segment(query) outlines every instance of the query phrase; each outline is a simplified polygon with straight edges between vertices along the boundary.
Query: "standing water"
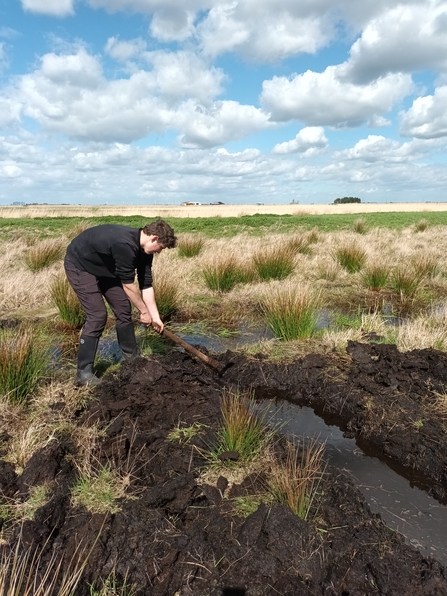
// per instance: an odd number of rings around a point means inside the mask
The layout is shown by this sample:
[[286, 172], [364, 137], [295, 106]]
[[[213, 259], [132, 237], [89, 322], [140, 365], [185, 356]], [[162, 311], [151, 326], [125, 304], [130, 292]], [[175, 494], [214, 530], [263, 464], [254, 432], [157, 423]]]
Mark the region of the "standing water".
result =
[[[439, 503], [424, 491], [414, 486], [406, 479], [395, 472], [385, 463], [375, 457], [366, 455], [357, 445], [354, 439], [346, 438], [338, 427], [326, 424], [310, 407], [292, 404], [281, 398], [276, 398], [268, 409], [268, 417], [273, 424], [277, 423], [281, 424], [281, 433], [292, 441], [294, 437], [300, 439], [318, 438], [319, 442], [325, 442], [325, 452], [327, 461], [334, 467], [349, 476], [356, 486], [363, 494], [371, 510], [375, 513], [379, 513], [386, 525], [402, 534], [407, 542], [426, 556], [431, 556], [447, 566], [447, 507]], [[267, 397], [265, 390], [261, 389], [257, 391], [257, 396]], [[274, 392], [269, 390], [268, 397], [275, 397]]]

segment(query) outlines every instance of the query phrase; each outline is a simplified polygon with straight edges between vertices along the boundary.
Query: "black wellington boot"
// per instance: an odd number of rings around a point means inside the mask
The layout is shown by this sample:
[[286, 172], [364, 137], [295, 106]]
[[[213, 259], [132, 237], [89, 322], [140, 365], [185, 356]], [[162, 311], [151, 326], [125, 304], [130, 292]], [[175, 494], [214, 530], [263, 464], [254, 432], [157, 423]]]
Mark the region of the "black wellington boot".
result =
[[98, 377], [96, 377], [93, 371], [93, 365], [97, 349], [99, 338], [87, 336], [81, 336], [78, 354], [78, 365], [76, 377], [76, 384], [84, 386], [84, 385], [95, 386], [102, 382]]
[[123, 360], [127, 360], [139, 355], [139, 351], [137, 345], [134, 326], [133, 323], [125, 326], [116, 328], [118, 342], [123, 354]]

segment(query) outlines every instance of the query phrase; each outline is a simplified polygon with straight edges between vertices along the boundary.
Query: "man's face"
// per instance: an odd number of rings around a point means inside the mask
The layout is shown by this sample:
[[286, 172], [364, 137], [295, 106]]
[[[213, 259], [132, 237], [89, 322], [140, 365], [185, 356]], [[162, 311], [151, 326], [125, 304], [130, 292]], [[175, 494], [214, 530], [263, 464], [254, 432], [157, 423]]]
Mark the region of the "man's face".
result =
[[143, 251], [147, 254], [152, 254], [159, 253], [166, 247], [159, 242], [159, 238], [155, 234], [150, 236], [146, 237], [142, 244]]

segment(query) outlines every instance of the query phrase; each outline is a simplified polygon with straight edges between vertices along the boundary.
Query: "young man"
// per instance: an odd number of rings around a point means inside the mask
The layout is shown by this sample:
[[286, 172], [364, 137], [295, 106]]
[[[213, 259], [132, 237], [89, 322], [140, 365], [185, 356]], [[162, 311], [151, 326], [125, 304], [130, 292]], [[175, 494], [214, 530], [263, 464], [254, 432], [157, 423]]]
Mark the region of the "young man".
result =
[[[138, 354], [134, 328], [131, 313], [131, 303], [139, 310], [141, 323], [152, 327], [161, 334], [163, 330], [163, 323], [160, 318], [152, 285], [152, 267], [153, 255], [159, 253], [164, 249], [176, 247], [176, 239], [173, 228], [161, 219], [139, 228], [132, 228], [120, 225], [106, 224], [87, 229], [72, 240], [67, 249], [64, 265], [68, 280], [86, 313], [86, 320], [81, 333], [76, 380], [79, 385], [96, 385], [101, 381], [93, 374], [93, 365], [99, 340], [107, 322], [107, 313], [103, 297], [109, 304], [115, 316], [118, 342], [125, 358], [129, 358]], [[139, 288], [135, 283], [135, 271], [137, 275]]]

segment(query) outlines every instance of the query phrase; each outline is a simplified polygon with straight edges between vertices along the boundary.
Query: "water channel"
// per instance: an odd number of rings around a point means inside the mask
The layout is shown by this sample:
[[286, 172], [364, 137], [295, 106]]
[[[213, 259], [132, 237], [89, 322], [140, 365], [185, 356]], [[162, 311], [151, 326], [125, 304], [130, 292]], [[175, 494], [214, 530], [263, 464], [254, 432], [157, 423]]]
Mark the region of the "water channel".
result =
[[[407, 543], [413, 546], [426, 556], [432, 556], [442, 564], [447, 566], [447, 506], [440, 503], [395, 471], [379, 458], [365, 453], [356, 443], [354, 439], [347, 438], [337, 426], [328, 424], [309, 407], [290, 403], [282, 393], [260, 389], [257, 394], [270, 399], [269, 414], [271, 421], [282, 425], [281, 432], [293, 441], [294, 437], [300, 440], [315, 438], [325, 443], [326, 460], [335, 468], [341, 471], [349, 477], [364, 496], [371, 510], [375, 513], [379, 513], [387, 526], [403, 535]], [[216, 353], [229, 349], [234, 350], [246, 343], [272, 338], [267, 330], [253, 330], [248, 329], [239, 335], [231, 338], [224, 338], [190, 333], [179, 333], [184, 340], [197, 346], [201, 346]]]

